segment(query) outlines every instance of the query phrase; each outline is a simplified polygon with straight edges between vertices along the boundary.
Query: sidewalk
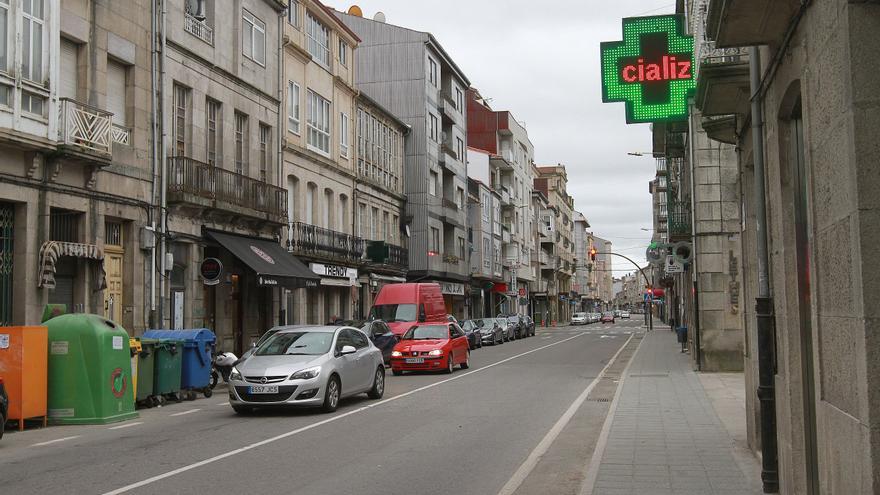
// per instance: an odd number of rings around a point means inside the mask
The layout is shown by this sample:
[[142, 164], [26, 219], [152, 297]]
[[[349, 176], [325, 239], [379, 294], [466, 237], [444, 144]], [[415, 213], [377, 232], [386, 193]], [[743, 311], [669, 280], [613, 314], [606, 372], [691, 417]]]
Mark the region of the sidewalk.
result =
[[[725, 373], [726, 380], [707, 380], [716, 386], [705, 388], [698, 374], [692, 371], [689, 355], [681, 354], [674, 334], [663, 329], [647, 333], [630, 366], [611, 412], [611, 424], [603, 450], [598, 468], [593, 464], [582, 493], [596, 495], [746, 495], [761, 494], [760, 466], [756, 458], [737, 444], [733, 436], [740, 436], [745, 427], [725, 426], [738, 424], [734, 415], [726, 410], [737, 406], [736, 381]], [[721, 420], [713, 405], [717, 406], [726, 420]], [[738, 418], [744, 425], [745, 417], [743, 412]]]

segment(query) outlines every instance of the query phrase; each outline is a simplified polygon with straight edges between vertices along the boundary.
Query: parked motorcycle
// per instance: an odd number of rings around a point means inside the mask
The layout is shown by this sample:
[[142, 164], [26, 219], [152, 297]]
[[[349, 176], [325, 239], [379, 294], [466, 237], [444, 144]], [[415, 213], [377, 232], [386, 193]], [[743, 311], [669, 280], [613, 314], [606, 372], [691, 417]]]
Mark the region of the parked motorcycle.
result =
[[212, 364], [210, 386], [213, 389], [217, 384], [221, 376], [224, 382], [228, 383], [232, 369], [238, 360], [238, 358], [233, 352], [220, 352], [213, 357]]

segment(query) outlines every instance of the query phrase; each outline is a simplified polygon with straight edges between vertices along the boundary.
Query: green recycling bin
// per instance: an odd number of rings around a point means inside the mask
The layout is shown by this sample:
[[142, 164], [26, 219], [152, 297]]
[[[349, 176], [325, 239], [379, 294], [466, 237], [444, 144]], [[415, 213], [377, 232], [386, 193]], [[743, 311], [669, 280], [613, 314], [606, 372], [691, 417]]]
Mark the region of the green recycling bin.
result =
[[154, 347], [155, 351], [153, 394], [158, 398], [160, 403], [163, 403], [165, 398], [172, 398], [175, 400], [180, 401], [179, 393], [181, 385], [183, 341], [173, 340], [157, 340]]
[[47, 404], [49, 421], [54, 424], [103, 424], [122, 421], [137, 417], [134, 407], [134, 396], [132, 392], [132, 368], [128, 334], [122, 327], [101, 316], [88, 314], [66, 314], [47, 320], [49, 350], [48, 363], [48, 391]]
[[138, 382], [136, 400], [138, 404], [151, 407], [154, 403], [153, 399], [154, 394], [155, 347], [158, 341], [154, 339], [144, 338], [138, 339], [141, 346], [141, 350], [137, 357], [138, 361]]

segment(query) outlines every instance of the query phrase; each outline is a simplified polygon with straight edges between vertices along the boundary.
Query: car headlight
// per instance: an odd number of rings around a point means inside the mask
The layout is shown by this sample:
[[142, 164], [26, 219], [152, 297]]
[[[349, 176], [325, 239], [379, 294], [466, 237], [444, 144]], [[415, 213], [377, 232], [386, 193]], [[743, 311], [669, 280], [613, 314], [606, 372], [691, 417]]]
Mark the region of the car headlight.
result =
[[393, 350], [391, 354], [392, 357], [402, 357], [403, 355], [401, 351]]
[[230, 374], [230, 379], [233, 380], [242, 380], [242, 375], [236, 367], [233, 367]]
[[433, 350], [429, 351], [428, 355], [431, 356], [440, 356], [443, 354], [442, 350], [438, 349]]
[[317, 366], [305, 369], [296, 372], [291, 375], [289, 379], [293, 380], [298, 379], [311, 379], [316, 377], [320, 374], [321, 368], [320, 366]]

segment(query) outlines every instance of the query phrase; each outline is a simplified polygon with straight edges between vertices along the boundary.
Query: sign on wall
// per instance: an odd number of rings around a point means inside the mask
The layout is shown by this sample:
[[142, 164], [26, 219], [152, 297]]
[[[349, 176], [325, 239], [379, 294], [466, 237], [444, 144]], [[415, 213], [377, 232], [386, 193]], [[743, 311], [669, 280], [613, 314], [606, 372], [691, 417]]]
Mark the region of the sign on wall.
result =
[[356, 280], [358, 277], [357, 269], [337, 265], [333, 265], [314, 263], [310, 263], [310, 267], [312, 272], [325, 277], [342, 278], [346, 278], [350, 280]]
[[694, 37], [687, 35], [684, 15], [665, 15], [661, 16], [623, 18], [623, 40], [600, 43], [603, 102], [625, 102], [627, 124], [686, 120], [688, 113], [688, 99], [695, 90], [697, 83], [693, 65], [694, 51]]

